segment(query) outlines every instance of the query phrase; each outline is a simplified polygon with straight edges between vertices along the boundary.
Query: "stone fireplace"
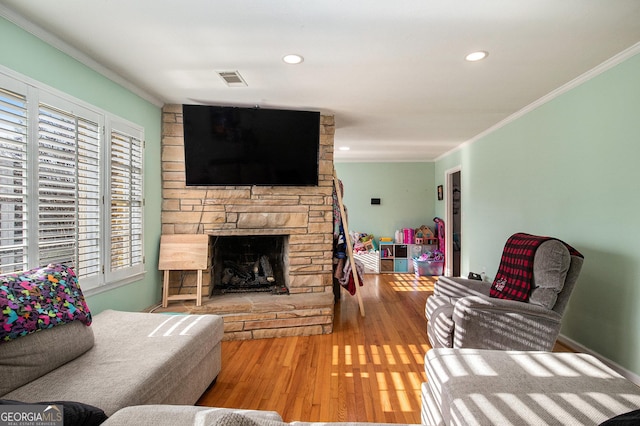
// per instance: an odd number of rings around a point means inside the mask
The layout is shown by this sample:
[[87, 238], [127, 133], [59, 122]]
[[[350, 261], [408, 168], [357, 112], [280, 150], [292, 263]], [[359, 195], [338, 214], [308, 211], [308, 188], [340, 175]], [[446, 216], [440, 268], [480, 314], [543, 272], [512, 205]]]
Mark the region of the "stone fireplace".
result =
[[[193, 302], [173, 302], [166, 310], [176, 309], [196, 313], [215, 313], [225, 317], [225, 340], [332, 333], [334, 299], [332, 285], [333, 201], [333, 148], [334, 120], [332, 116], [321, 116], [318, 186], [293, 187], [289, 186], [185, 186], [182, 105], [166, 105], [163, 109], [162, 152], [162, 178], [163, 198], [161, 219], [163, 234], [192, 234], [203, 233], [209, 235], [212, 269], [205, 277], [203, 294], [209, 295], [198, 308]], [[217, 244], [222, 241], [226, 243], [236, 237], [248, 238], [253, 241], [266, 237], [281, 241], [283, 250], [279, 268], [288, 294], [275, 295], [270, 292], [215, 292], [215, 280], [224, 270], [224, 264], [214, 258]], [[192, 292], [195, 284], [195, 273], [171, 274], [171, 293]]]

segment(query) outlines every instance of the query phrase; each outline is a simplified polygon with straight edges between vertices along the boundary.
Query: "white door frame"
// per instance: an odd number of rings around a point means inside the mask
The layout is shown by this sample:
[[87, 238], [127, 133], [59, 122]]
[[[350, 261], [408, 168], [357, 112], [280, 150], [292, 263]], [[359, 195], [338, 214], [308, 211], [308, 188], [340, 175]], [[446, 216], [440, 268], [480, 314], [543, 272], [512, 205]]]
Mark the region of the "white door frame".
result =
[[[445, 171], [445, 272], [445, 276], [452, 276], [453, 272], [452, 261], [453, 263], [453, 208], [452, 204], [453, 198], [453, 186], [452, 182], [454, 174], [462, 171], [461, 164]], [[462, 214], [462, 209], [459, 213]]]

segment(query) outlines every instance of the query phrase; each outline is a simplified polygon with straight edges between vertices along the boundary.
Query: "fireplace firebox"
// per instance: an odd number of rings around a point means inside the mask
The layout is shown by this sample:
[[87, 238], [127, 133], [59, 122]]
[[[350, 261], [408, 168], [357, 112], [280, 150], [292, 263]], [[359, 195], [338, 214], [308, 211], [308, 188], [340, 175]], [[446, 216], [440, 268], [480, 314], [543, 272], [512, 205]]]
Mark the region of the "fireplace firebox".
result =
[[289, 294], [288, 285], [284, 271], [287, 246], [287, 236], [277, 235], [267, 236], [219, 236], [213, 237], [213, 259], [211, 295], [230, 293], [265, 292], [276, 294]]

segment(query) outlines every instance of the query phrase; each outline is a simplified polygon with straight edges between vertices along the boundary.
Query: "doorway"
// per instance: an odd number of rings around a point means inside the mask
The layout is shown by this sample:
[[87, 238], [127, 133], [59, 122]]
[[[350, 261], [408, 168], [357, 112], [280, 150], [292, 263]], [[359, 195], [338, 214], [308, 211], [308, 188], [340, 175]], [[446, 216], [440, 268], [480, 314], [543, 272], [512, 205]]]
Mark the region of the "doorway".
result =
[[446, 185], [446, 208], [445, 206], [446, 222], [445, 234], [446, 242], [445, 246], [446, 248], [445, 259], [447, 259], [445, 275], [450, 276], [457, 277], [461, 276], [461, 262], [462, 232], [461, 228], [462, 208], [462, 203], [461, 170], [461, 166], [445, 171]]

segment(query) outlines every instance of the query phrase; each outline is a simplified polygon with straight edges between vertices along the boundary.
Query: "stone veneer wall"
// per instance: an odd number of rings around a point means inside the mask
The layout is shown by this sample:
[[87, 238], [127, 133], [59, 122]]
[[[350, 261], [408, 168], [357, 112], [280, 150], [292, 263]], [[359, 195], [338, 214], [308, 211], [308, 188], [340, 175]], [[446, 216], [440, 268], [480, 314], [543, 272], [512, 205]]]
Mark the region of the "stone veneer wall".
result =
[[[284, 298], [282, 302], [271, 304], [277, 306], [288, 304], [288, 308], [276, 308], [266, 316], [258, 317], [252, 312], [229, 312], [225, 315], [225, 332], [239, 332], [238, 325], [229, 325], [239, 318], [248, 318], [261, 321], [280, 318], [290, 320], [279, 323], [269, 322], [269, 327], [287, 329], [269, 333], [262, 333], [263, 338], [278, 335], [305, 335], [331, 332], [333, 313], [332, 259], [333, 221], [333, 152], [335, 124], [333, 116], [321, 116], [319, 164], [319, 185], [315, 187], [246, 186], [210, 187], [185, 185], [185, 176], [182, 105], [165, 105], [163, 109], [162, 152], [162, 234], [186, 234], [205, 233], [211, 235], [288, 235], [288, 284], [291, 296], [271, 296], [277, 298]], [[308, 303], [299, 303], [306, 307], [297, 312], [296, 306], [305, 294], [314, 299], [311, 310]], [[177, 278], [171, 277], [171, 294], [178, 291]], [[208, 275], [204, 282], [207, 288], [211, 280]], [[193, 282], [187, 279], [187, 293]], [[321, 326], [309, 328], [310, 323]], [[323, 300], [319, 308], [317, 300]], [[253, 338], [250, 334], [242, 338]], [[209, 295], [206, 287], [203, 293]]]

